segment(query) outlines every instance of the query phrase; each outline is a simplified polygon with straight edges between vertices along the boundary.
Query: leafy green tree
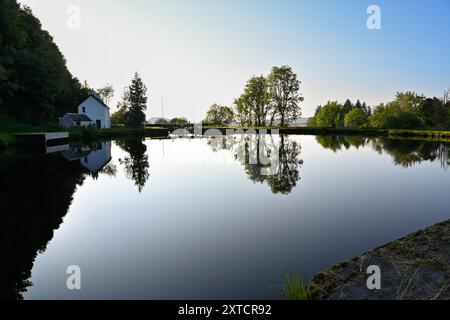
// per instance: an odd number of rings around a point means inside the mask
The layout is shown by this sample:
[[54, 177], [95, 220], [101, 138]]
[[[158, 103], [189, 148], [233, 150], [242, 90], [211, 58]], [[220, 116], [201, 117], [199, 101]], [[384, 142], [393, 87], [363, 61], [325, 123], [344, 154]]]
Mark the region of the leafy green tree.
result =
[[342, 106], [336, 102], [329, 102], [324, 106], [322, 107], [316, 117], [316, 125], [319, 127], [330, 127], [335, 128], [342, 125], [343, 119]]
[[408, 91], [406, 92], [399, 92], [396, 94], [396, 98], [393, 102], [393, 107], [397, 108], [398, 113], [403, 112], [415, 113], [415, 114], [419, 116], [419, 111], [421, 106], [425, 99], [425, 97], [414, 92]]
[[389, 129], [424, 129], [425, 125], [423, 121], [415, 114], [410, 112], [402, 112], [397, 115], [390, 115], [385, 118], [383, 127]]
[[269, 76], [268, 77], [268, 83], [270, 95], [272, 103], [272, 111], [271, 124], [273, 124], [277, 118], [281, 126], [285, 126], [296, 119], [301, 116], [301, 108], [299, 104], [303, 101], [303, 97], [301, 96], [299, 91], [301, 82], [297, 79], [297, 75], [293, 71], [291, 67], [287, 66], [283, 66], [281, 67], [273, 67]]
[[346, 127], [361, 128], [367, 125], [367, 116], [365, 112], [361, 109], [355, 108], [348, 112], [345, 116], [344, 123]]
[[117, 125], [125, 124], [126, 118], [126, 109], [122, 106], [116, 112], [111, 115], [111, 123]]
[[73, 112], [75, 107], [87, 96], [87, 91], [82, 88], [80, 82], [69, 73], [64, 57], [48, 32], [42, 30], [41, 23], [33, 14], [29, 7], [21, 7], [16, 0], [0, 0], [0, 114], [5, 115], [26, 123], [56, 122], [59, 117], [68, 112]]
[[141, 78], [137, 72], [136, 72], [131, 84], [128, 88], [129, 92], [126, 96], [127, 101], [125, 105], [127, 106], [126, 119], [126, 125], [130, 127], [140, 127], [145, 121], [145, 111], [147, 108], [147, 89]]
[[252, 122], [252, 114], [249, 106], [245, 101], [243, 97], [242, 96], [238, 98], [236, 98], [234, 103], [235, 107], [235, 118], [239, 125], [242, 126], [251, 126]]
[[386, 117], [390, 115], [390, 110], [389, 106], [384, 104], [377, 105], [374, 109], [372, 116], [369, 117], [369, 125], [373, 128], [383, 128], [385, 120]]
[[307, 122], [307, 127], [311, 127], [312, 128], [317, 127], [316, 119], [315, 115], [314, 117], [309, 118]]
[[209, 109], [206, 116], [205, 121], [207, 124], [222, 125], [230, 125], [233, 121], [234, 117], [234, 113], [232, 109], [226, 106], [222, 106], [217, 104], [213, 104]]
[[160, 125], [165, 125], [169, 124], [169, 121], [163, 118], [160, 118], [156, 120], [155, 123], [155, 124]]
[[354, 107], [352, 102], [348, 99], [347, 99], [343, 105], [342, 110], [343, 113], [346, 114], [351, 111]]
[[246, 113], [244, 117], [248, 118], [246, 121], [248, 125], [254, 125], [259, 126], [266, 125], [268, 116], [271, 109], [270, 100], [270, 94], [268, 90], [268, 84], [267, 79], [263, 76], [253, 76], [247, 83], [245, 87], [244, 92], [237, 100], [240, 107], [237, 111], [242, 111]]
[[179, 118], [173, 118], [170, 122], [172, 126], [181, 127], [185, 127], [188, 123], [187, 119], [183, 117]]

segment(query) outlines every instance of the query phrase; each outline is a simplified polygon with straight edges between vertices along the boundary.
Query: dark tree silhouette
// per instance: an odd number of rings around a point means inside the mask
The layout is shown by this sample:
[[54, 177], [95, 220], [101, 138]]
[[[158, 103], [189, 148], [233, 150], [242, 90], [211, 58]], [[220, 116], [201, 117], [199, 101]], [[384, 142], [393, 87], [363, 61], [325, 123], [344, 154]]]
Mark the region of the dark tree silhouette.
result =
[[[272, 139], [272, 136], [258, 135], [238, 135], [231, 137], [218, 137], [210, 138], [208, 143], [215, 152], [222, 149], [233, 150], [235, 159], [243, 165], [248, 178], [255, 183], [267, 184], [271, 189], [274, 194], [289, 194], [295, 187], [300, 179], [299, 169], [303, 162], [300, 158], [301, 146], [296, 142], [291, 140], [286, 136], [281, 136], [279, 145], [273, 144], [270, 146], [266, 144], [266, 148], [263, 148], [262, 139]], [[267, 159], [272, 159], [271, 155], [274, 151], [272, 147], [276, 147], [279, 157], [277, 163], [267, 163]], [[274, 173], [267, 175], [263, 173], [263, 169], [274, 169]]]
[[0, 299], [17, 300], [23, 299], [22, 295], [32, 284], [30, 280], [32, 268], [37, 254], [46, 250], [47, 245], [54, 235], [54, 231], [58, 229], [63, 222], [63, 218], [67, 213], [72, 201], [72, 197], [77, 187], [83, 184], [87, 172], [77, 161], [69, 162], [59, 154], [47, 155], [14, 155], [0, 156], [0, 181], [9, 181], [0, 185], [0, 251], [2, 255], [2, 262], [0, 266]]
[[119, 147], [130, 154], [125, 159], [120, 159], [119, 161], [125, 168], [126, 173], [128, 178], [135, 182], [135, 184], [138, 188], [141, 193], [148, 180], [150, 175], [149, 170], [150, 164], [149, 166], [148, 155], [146, 154], [147, 148], [140, 138], [136, 139], [122, 140], [116, 142]]
[[272, 190], [273, 193], [278, 194], [289, 194], [296, 186], [298, 181], [300, 180], [299, 169], [304, 162], [299, 158], [301, 150], [301, 146], [295, 141], [290, 140], [287, 136], [281, 136], [281, 140], [279, 152], [279, 165], [278, 169], [274, 175], [268, 176], [267, 181]]

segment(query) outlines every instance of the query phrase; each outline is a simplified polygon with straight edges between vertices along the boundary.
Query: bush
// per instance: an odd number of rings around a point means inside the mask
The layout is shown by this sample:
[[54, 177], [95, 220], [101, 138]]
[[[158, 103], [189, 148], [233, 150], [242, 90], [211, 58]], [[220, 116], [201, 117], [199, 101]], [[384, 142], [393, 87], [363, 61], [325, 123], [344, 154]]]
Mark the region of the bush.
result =
[[402, 112], [397, 115], [389, 115], [385, 117], [383, 124], [384, 128], [391, 129], [410, 130], [413, 129], [421, 130], [426, 128], [425, 124], [419, 117], [412, 113], [406, 112]]

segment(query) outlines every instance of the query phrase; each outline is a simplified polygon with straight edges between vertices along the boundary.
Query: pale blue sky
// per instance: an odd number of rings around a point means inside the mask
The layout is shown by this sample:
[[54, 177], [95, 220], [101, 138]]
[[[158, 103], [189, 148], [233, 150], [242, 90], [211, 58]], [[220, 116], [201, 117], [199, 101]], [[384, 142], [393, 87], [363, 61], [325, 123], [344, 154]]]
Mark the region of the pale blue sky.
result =
[[[209, 105], [215, 103], [230, 105], [251, 76], [268, 73], [273, 65], [291, 65], [303, 83], [302, 92], [306, 101], [302, 104], [304, 117], [313, 114], [315, 107], [329, 100], [362, 99], [373, 105], [392, 99], [396, 91], [413, 90], [430, 96], [441, 95], [450, 85], [450, 0], [303, 0], [170, 0], [164, 1], [146, 0], [18, 0], [30, 6], [48, 31], [52, 34], [67, 60], [70, 71], [81, 80], [87, 79], [90, 85], [96, 88], [111, 82], [117, 91], [111, 107], [115, 111], [115, 104], [135, 71], [140, 71], [149, 89], [149, 104], [148, 117], [161, 116], [161, 99], [165, 100], [165, 117], [185, 116], [192, 120], [202, 120]], [[366, 26], [367, 8], [371, 3], [381, 7], [382, 30], [369, 31]], [[81, 8], [81, 30], [67, 29], [67, 7], [74, 4]]]

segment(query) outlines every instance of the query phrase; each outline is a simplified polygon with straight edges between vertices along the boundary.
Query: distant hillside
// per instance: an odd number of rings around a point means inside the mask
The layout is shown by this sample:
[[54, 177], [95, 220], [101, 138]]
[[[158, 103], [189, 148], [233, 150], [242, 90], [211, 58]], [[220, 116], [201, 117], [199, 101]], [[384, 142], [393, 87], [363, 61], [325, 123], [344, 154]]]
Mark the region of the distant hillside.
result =
[[50, 34], [42, 29], [40, 21], [35, 17], [29, 8], [20, 6], [16, 0], [0, 0], [0, 115], [11, 117], [23, 122], [32, 123], [55, 121], [63, 114], [71, 110], [87, 96], [87, 91], [81, 87], [80, 82], [70, 74], [67, 68], [65, 59]]

